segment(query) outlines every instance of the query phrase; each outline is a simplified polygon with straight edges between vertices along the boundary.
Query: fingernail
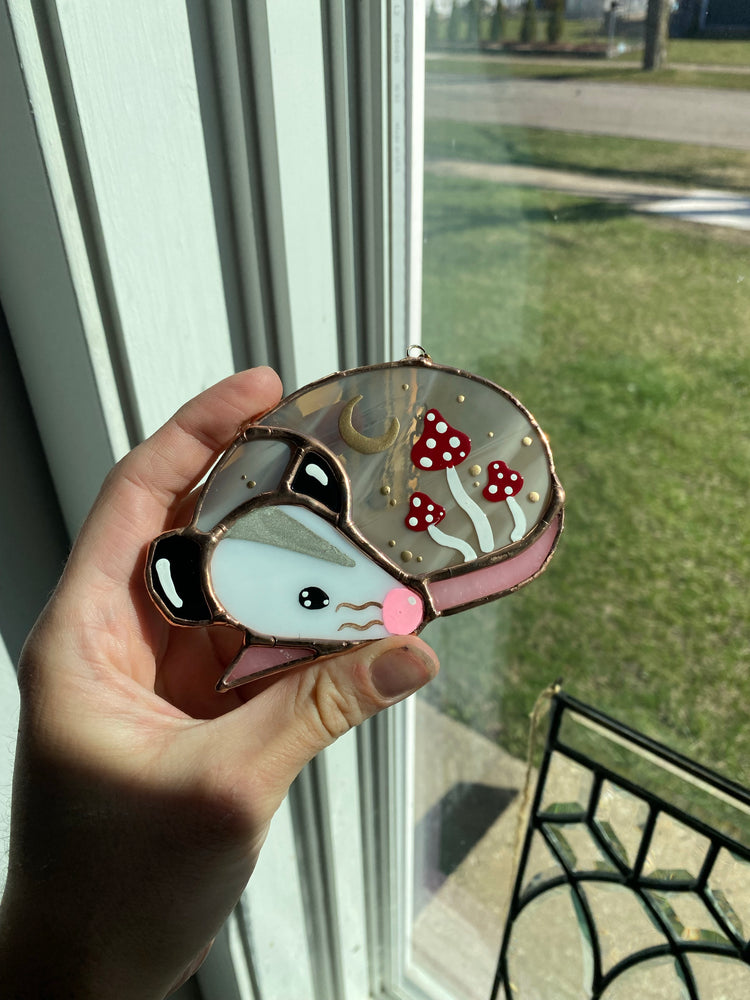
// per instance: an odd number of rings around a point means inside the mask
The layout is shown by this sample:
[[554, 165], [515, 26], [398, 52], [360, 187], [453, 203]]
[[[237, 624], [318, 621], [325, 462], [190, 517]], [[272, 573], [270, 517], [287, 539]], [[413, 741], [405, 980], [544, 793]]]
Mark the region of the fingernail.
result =
[[406, 695], [418, 689], [430, 680], [434, 674], [433, 665], [420, 657], [410, 649], [400, 647], [386, 652], [373, 661], [370, 670], [373, 684], [382, 698], [391, 699]]

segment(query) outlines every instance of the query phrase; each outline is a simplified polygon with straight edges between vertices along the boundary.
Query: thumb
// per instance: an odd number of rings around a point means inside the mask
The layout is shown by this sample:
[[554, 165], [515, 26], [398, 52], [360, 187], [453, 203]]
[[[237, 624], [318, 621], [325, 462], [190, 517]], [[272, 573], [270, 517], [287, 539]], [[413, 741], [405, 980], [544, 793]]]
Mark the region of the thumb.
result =
[[427, 644], [414, 636], [399, 636], [360, 645], [342, 654], [317, 660], [312, 664], [289, 671], [243, 706], [217, 720], [218, 725], [231, 731], [222, 735], [252, 767], [256, 776], [263, 774], [264, 791], [279, 802], [302, 767], [318, 753], [352, 728], [382, 710], [404, 699], [435, 677], [439, 668], [437, 657]]

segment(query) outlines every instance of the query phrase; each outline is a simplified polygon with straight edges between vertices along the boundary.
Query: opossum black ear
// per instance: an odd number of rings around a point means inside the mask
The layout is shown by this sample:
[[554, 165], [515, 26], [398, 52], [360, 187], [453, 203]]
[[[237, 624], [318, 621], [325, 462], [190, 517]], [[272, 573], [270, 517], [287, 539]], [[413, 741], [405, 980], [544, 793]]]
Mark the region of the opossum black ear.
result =
[[172, 621], [178, 624], [193, 625], [208, 625], [214, 617], [203, 588], [203, 573], [204, 547], [196, 537], [178, 532], [165, 535], [156, 539], [150, 548], [146, 571], [149, 587], [159, 606]]
[[327, 457], [316, 450], [305, 455], [300, 464], [291, 483], [292, 490], [297, 493], [308, 496], [318, 501], [335, 514], [341, 513], [344, 505], [344, 495], [339, 476]]

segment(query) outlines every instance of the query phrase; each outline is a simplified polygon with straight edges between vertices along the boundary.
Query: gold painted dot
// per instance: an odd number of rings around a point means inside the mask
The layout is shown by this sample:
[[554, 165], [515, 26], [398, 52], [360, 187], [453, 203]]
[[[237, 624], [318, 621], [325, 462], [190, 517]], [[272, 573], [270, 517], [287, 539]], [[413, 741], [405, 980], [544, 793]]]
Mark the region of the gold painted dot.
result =
[[493, 438], [494, 436], [494, 432], [490, 431], [487, 435], [489, 438]]
[[402, 385], [402, 389], [406, 391], [410, 387], [408, 383], [403, 383]]
[[528, 494], [528, 498], [530, 502], [535, 503], [539, 501], [540, 497], [536, 491], [533, 491]]
[[421, 563], [423, 561], [423, 557], [421, 555], [416, 557], [416, 561], [419, 563]]
[[522, 439], [522, 445], [527, 447], [531, 445], [532, 445], [533, 441], [532, 437], [526, 436]]
[[247, 488], [251, 489], [252, 488], [256, 486], [256, 481], [252, 480], [248, 480], [247, 483]]
[[472, 485], [476, 488], [480, 486], [480, 482], [479, 481], [475, 481]]
[[407, 562], [411, 561], [413, 557], [413, 553], [409, 550], [405, 550], [401, 552], [401, 557], [402, 561]]
[[241, 475], [241, 480], [243, 480], [243, 481], [247, 479], [247, 476], [244, 474]]
[[394, 507], [397, 505], [398, 501], [396, 499], [392, 499], [389, 501], [389, 505], [393, 507]]
[[389, 547], [393, 547], [392, 548], [396, 546], [396, 541], [392, 539], [388, 541], [388, 543]]
[[385, 485], [381, 487], [380, 491], [382, 495], [386, 495], [390, 494], [391, 490], [390, 486]]
[[476, 464], [469, 467], [469, 474], [472, 476], [478, 476], [482, 470], [480, 465]]
[[465, 396], [463, 395], [459, 395], [456, 397], [458, 403], [463, 403], [465, 400]]

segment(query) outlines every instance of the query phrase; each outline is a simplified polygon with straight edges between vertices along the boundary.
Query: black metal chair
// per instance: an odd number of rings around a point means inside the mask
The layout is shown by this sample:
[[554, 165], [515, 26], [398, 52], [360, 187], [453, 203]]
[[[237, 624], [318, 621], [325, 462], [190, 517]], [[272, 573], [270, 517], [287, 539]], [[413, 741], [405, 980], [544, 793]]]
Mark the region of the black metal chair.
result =
[[750, 792], [561, 692], [554, 696], [548, 738], [521, 853], [491, 1000], [740, 1000], [750, 996]]

